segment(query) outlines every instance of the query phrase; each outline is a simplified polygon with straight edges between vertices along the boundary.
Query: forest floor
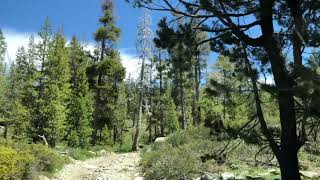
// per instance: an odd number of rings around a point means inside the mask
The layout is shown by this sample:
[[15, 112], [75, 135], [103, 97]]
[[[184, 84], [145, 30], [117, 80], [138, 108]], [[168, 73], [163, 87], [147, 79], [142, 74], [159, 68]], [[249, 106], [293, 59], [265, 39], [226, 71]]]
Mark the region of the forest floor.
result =
[[139, 168], [140, 154], [137, 152], [132, 152], [128, 153], [123, 153], [119, 154], [113, 153], [107, 153], [100, 157], [83, 161], [74, 160], [72, 163], [64, 167], [53, 179], [56, 180], [90, 180], [139, 180], [144, 179], [140, 175], [140, 166]]

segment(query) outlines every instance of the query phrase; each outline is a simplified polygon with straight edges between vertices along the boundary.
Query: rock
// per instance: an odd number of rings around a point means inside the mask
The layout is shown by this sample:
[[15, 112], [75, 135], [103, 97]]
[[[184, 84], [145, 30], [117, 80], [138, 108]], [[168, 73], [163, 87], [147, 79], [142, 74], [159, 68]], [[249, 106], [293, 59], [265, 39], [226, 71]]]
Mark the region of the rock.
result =
[[43, 175], [41, 175], [37, 178], [40, 180], [51, 180], [49, 178]]
[[223, 180], [233, 180], [235, 177], [236, 176], [232, 173], [228, 172], [225, 172], [221, 174]]
[[109, 179], [107, 175], [105, 174], [99, 174], [96, 178], [96, 180], [108, 180]]
[[239, 166], [236, 164], [231, 164], [230, 167], [231, 169], [236, 170], [234, 169], [239, 169]]
[[200, 180], [222, 180], [222, 177], [221, 176], [217, 174], [213, 174], [206, 172], [202, 175]]
[[4, 126], [0, 126], [0, 136], [3, 136], [5, 132], [5, 127]]
[[155, 139], [155, 142], [164, 142], [169, 138], [167, 137], [159, 137]]
[[101, 150], [98, 152], [97, 153], [98, 156], [106, 156], [107, 154], [106, 150], [102, 149], [104, 150]]
[[245, 176], [241, 175], [237, 175], [236, 177], [235, 175], [235, 180], [245, 180], [247, 178]]
[[263, 176], [261, 177], [269, 176], [271, 174], [268, 172], [264, 172], [266, 173], [259, 173], [258, 176]]
[[265, 179], [261, 176], [255, 175], [246, 175], [246, 179], [249, 180], [263, 180]]
[[308, 171], [300, 171], [300, 174], [304, 176], [304, 177], [311, 178], [319, 178], [320, 176], [320, 174], [316, 172]]
[[87, 169], [97, 169], [98, 167], [93, 165], [85, 164], [81, 165]]
[[196, 177], [198, 178], [194, 178], [193, 180], [201, 180], [201, 177]]
[[276, 169], [270, 169], [269, 168], [268, 173], [276, 175], [280, 174], [280, 172]]
[[94, 157], [96, 154], [96, 153], [92, 151], [88, 151], [88, 153], [92, 154]]

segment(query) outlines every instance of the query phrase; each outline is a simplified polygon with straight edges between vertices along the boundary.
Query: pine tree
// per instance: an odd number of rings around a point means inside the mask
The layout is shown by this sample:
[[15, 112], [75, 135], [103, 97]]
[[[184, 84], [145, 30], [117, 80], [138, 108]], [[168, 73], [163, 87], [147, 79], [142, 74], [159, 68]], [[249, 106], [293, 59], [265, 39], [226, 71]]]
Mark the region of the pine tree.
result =
[[67, 129], [67, 138], [69, 146], [79, 147], [85, 147], [89, 145], [90, 140], [90, 136], [92, 132], [92, 120], [93, 106], [91, 97], [89, 89], [88, 79], [86, 75], [86, 69], [88, 66], [89, 59], [86, 55], [84, 50], [77, 38], [73, 37], [69, 46], [69, 58], [71, 77], [70, 81], [71, 87], [71, 94], [68, 100], [68, 115], [66, 123]]
[[67, 100], [70, 94], [70, 86], [69, 82], [70, 78], [70, 73], [67, 50], [65, 46], [66, 41], [61, 33], [57, 33], [52, 41], [49, 46], [48, 55], [48, 60], [44, 65], [45, 69], [44, 73], [43, 84], [44, 88], [43, 103], [40, 111], [43, 111], [41, 119], [46, 122], [43, 122], [44, 126], [39, 130], [44, 133], [38, 135], [45, 135], [50, 146], [55, 146], [58, 141], [62, 139], [65, 131], [65, 124], [67, 113]]
[[7, 78], [5, 72], [5, 66], [4, 62], [7, 48], [7, 43], [6, 43], [4, 35], [1, 29], [0, 30], [0, 125], [5, 127], [5, 131], [4, 136], [6, 139], [7, 129], [9, 125], [7, 120], [8, 114], [6, 104], [6, 94]]
[[175, 28], [167, 26], [166, 17], [158, 23], [159, 28], [157, 31], [157, 35], [158, 37], [154, 40], [157, 47], [163, 49], [167, 51], [170, 57], [171, 70], [170, 75], [174, 80], [174, 84], [175, 86], [173, 90], [176, 95], [174, 100], [179, 104], [180, 112], [180, 118], [181, 126], [184, 130], [187, 126], [187, 93], [186, 88], [188, 85], [188, 78], [192, 73], [192, 63], [194, 52], [195, 51], [189, 50], [193, 48], [192, 44], [194, 36], [190, 34], [190, 28], [189, 24], [179, 25], [179, 29], [173, 29]]
[[35, 92], [34, 103], [31, 108], [31, 114], [33, 118], [32, 119], [30, 133], [29, 133], [34, 143], [35, 142], [43, 140], [39, 136], [48, 135], [45, 133], [45, 129], [47, 120], [45, 112], [43, 108], [47, 105], [44, 98], [45, 94], [45, 88], [44, 81], [47, 76], [46, 72], [46, 65], [48, 61], [48, 57], [49, 45], [52, 40], [52, 31], [49, 19], [46, 19], [40, 30], [38, 34], [40, 38], [40, 42], [36, 45], [34, 45], [34, 42], [30, 42], [29, 53], [29, 60], [34, 62], [37, 66], [37, 72], [33, 75], [35, 75]]
[[24, 47], [18, 49], [16, 57], [16, 63], [11, 66], [10, 70], [10, 74], [8, 84], [9, 94], [8, 92], [8, 97], [11, 103], [10, 108], [10, 119], [12, 119], [14, 126], [13, 130], [13, 134], [15, 138], [22, 139], [27, 139], [28, 135], [28, 130], [30, 127], [31, 117], [29, 109], [27, 105], [29, 103], [28, 100], [32, 99], [28, 97], [30, 91], [30, 87], [31, 83], [29, 73], [29, 67], [30, 65], [28, 61], [28, 55]]
[[115, 121], [115, 110], [119, 95], [118, 92], [119, 85], [123, 80], [125, 76], [125, 70], [121, 63], [120, 56], [118, 52], [114, 48], [115, 45], [120, 35], [120, 30], [115, 24], [113, 14], [113, 7], [114, 5], [112, 0], [106, 0], [103, 4], [102, 9], [104, 14], [99, 20], [102, 26], [94, 33], [95, 40], [100, 44], [100, 57], [94, 59], [94, 63], [89, 67], [88, 72], [89, 80], [91, 89], [93, 89], [94, 93], [94, 114], [92, 140], [92, 144], [96, 144], [97, 141], [104, 142], [109, 135], [109, 130], [116, 129], [113, 127], [117, 124]]
[[163, 102], [163, 106], [162, 111], [163, 109], [164, 126], [168, 131], [168, 133], [172, 133], [177, 130], [179, 129], [179, 118], [175, 103], [174, 102], [172, 96], [171, 88], [166, 81], [165, 93], [164, 91]]

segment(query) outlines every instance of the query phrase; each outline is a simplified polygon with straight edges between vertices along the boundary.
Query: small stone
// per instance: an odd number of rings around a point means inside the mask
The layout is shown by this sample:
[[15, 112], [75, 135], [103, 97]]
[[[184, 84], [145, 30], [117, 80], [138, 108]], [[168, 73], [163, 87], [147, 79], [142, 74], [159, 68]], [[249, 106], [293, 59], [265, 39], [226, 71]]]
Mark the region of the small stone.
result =
[[97, 166], [86, 164], [84, 164], [83, 167], [85, 167], [87, 169], [94, 169], [99, 168]]
[[259, 173], [258, 177], [259, 176], [263, 176], [261, 177], [269, 176], [271, 174], [268, 172], [264, 172], [266, 173]]
[[236, 177], [235, 175], [235, 180], [245, 180], [246, 179], [245, 176], [241, 175], [237, 175]]
[[169, 138], [167, 137], [160, 137], [156, 138], [154, 142], [156, 143], [157, 142], [164, 142]]
[[40, 180], [50, 180], [48, 177], [41, 175], [37, 178]]
[[236, 170], [234, 169], [239, 169], [239, 166], [236, 164], [232, 164], [231, 163], [230, 168]]
[[320, 174], [316, 172], [308, 171], [300, 171], [300, 174], [304, 176], [304, 177], [311, 178], [319, 178], [320, 176]]
[[269, 168], [268, 173], [276, 175], [280, 174], [278, 170], [276, 169], [270, 169]]
[[101, 150], [97, 153], [98, 155], [99, 156], [106, 156], [107, 154], [106, 150]]
[[232, 173], [228, 172], [225, 172], [221, 174], [223, 180], [233, 180], [235, 177], [236, 176]]
[[96, 178], [96, 180], [108, 180], [108, 178], [106, 174], [99, 174]]
[[93, 155], [96, 155], [96, 153], [92, 151], [89, 151], [87, 152]]
[[222, 180], [222, 177], [221, 176], [217, 174], [213, 174], [206, 172], [202, 175], [200, 180]]

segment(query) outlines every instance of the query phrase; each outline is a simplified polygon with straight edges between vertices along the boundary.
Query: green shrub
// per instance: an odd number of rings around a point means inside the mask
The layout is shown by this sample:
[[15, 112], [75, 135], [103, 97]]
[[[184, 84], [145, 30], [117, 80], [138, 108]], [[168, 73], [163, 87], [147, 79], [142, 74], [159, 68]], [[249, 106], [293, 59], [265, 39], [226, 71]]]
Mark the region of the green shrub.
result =
[[168, 147], [164, 147], [157, 151], [151, 152], [146, 152], [143, 157], [141, 165], [145, 171], [144, 171], [146, 178], [151, 179], [161, 179], [165, 178], [170, 179], [179, 179], [183, 177], [193, 177], [201, 171], [201, 166], [199, 157], [197, 153], [189, 149], [185, 149], [184, 147], [178, 148], [174, 148], [169, 145]]
[[22, 179], [20, 178], [28, 179], [32, 179], [40, 174], [44, 173], [49, 176], [53, 174], [58, 170], [62, 169], [63, 165], [69, 163], [69, 158], [63, 157], [60, 155], [53, 149], [41, 144], [28, 144], [20, 142], [8, 141], [2, 141], [0, 147], [0, 179]]
[[10, 147], [0, 146], [0, 179], [20, 179], [24, 176], [25, 176], [30, 167], [34, 160], [33, 156], [23, 151], [19, 151], [11, 148]]
[[[153, 144], [150, 149], [145, 151], [142, 155], [142, 160], [141, 162], [142, 168], [147, 178], [152, 179], [179, 179], [184, 177], [191, 178], [196, 176], [200, 176], [201, 173], [206, 171], [214, 173], [219, 173], [227, 171], [232, 171], [231, 164], [237, 164], [235, 166], [247, 168], [246, 162], [254, 162], [255, 154], [259, 151], [260, 147], [258, 145], [254, 145], [241, 142], [237, 148], [233, 149], [239, 142], [239, 139], [223, 140], [218, 141], [211, 137], [209, 128], [199, 127], [191, 127], [188, 129], [179, 131], [169, 136], [168, 141]], [[217, 162], [215, 159], [209, 159], [203, 163], [201, 157], [205, 155], [215, 155], [225, 148], [228, 143], [229, 145], [226, 156], [223, 158], [224, 163]], [[259, 159], [264, 160], [264, 156]], [[229, 151], [230, 149], [234, 150]]]
[[39, 144], [34, 144], [30, 145], [29, 153], [30, 153], [34, 156], [36, 160], [34, 164], [36, 170], [40, 172], [44, 172], [53, 173], [60, 169], [62, 169], [63, 166], [69, 162], [69, 159], [65, 157], [61, 157], [57, 152], [50, 148], [46, 146]]
[[113, 148], [114, 153], [115, 152], [119, 152], [121, 153], [126, 152], [130, 152], [132, 148], [132, 138], [130, 133], [125, 133], [122, 138], [122, 142], [120, 143], [115, 144]]
[[185, 177], [191, 178], [203, 171], [205, 167], [201, 162], [201, 154], [209, 148], [206, 146], [212, 145], [212, 141], [210, 141], [209, 129], [200, 127], [193, 127], [186, 130], [182, 130], [178, 131], [170, 136], [169, 137], [166, 142], [156, 143], [151, 146], [151, 151], [146, 150], [143, 154], [141, 164], [145, 174], [148, 179], [161, 179], [165, 178], [170, 179], [179, 179]]

